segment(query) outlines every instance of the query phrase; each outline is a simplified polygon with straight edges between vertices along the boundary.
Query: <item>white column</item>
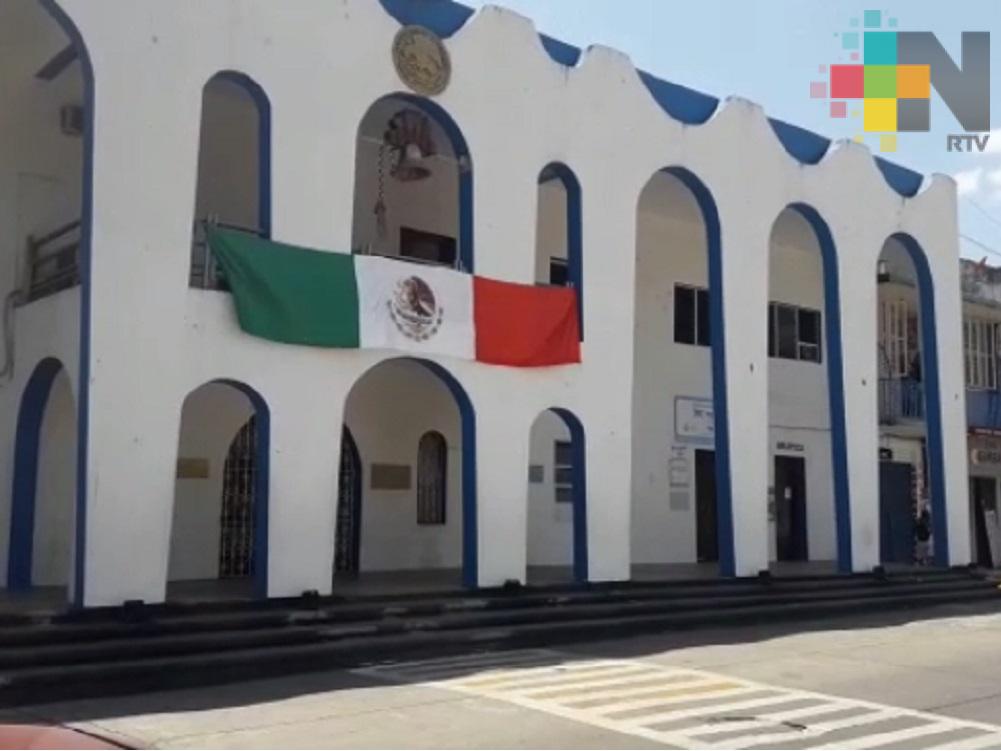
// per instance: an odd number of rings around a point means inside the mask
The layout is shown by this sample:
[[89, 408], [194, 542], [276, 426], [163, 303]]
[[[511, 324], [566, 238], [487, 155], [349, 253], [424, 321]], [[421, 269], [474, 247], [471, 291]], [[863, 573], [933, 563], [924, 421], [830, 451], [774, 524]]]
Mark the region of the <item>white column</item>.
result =
[[338, 493], [338, 480], [344, 396], [333, 392], [318, 401], [313, 390], [304, 384], [290, 388], [287, 379], [283, 387], [265, 395], [269, 402], [270, 422], [270, 466], [268, 560], [268, 597], [295, 596], [310, 590], [329, 595], [332, 586]]
[[[733, 573], [738, 576], [753, 576], [769, 567], [768, 478], [769, 450], [767, 356], [768, 269], [770, 223], [757, 219], [746, 207], [719, 203], [722, 232], [722, 284], [724, 331], [711, 334], [725, 343], [726, 369], [725, 381], [728, 425], [727, 449], [729, 456], [733, 541]], [[721, 541], [721, 569], [727, 574], [724, 556], [725, 541]], [[716, 409], [721, 408], [720, 394], [713, 392]]]

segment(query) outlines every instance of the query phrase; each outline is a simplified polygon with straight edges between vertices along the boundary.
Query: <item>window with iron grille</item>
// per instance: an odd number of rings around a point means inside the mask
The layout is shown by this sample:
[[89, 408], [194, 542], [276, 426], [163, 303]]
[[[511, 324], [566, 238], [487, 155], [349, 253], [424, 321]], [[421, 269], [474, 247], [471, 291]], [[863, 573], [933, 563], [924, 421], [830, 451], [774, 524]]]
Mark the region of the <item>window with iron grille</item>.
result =
[[896, 378], [905, 378], [911, 376], [918, 352], [917, 315], [905, 299], [889, 299], [881, 301], [879, 320], [879, 339], [881, 354], [880, 366], [885, 369], [885, 377]]
[[560, 503], [569, 503], [573, 501], [573, 449], [571, 441], [555, 441], [554, 446], [554, 490], [555, 500]]
[[420, 438], [418, 449], [417, 485], [417, 523], [423, 525], [442, 525], [446, 524], [447, 456], [447, 443], [443, 435], [436, 431], [429, 431]]
[[998, 388], [998, 342], [999, 324], [985, 319], [966, 318], [963, 325], [964, 359], [966, 386], [973, 389], [988, 389], [993, 390]]
[[816, 310], [787, 304], [771, 302], [769, 306], [768, 352], [770, 357], [820, 363], [822, 359], [821, 338], [821, 313]]

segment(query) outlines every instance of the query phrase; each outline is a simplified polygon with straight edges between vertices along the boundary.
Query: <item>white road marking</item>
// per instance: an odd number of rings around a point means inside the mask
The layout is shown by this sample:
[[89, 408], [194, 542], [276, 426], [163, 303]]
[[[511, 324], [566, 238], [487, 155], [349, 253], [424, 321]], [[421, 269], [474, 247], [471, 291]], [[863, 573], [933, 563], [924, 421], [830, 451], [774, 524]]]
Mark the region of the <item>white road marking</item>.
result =
[[[1001, 726], [962, 720], [870, 702], [784, 688], [688, 668], [678, 668], [635, 660], [580, 660], [553, 650], [519, 650], [508, 652], [484, 652], [458, 657], [374, 665], [353, 672], [390, 681], [416, 683], [500, 701], [628, 735], [683, 748], [745, 748], [795, 742], [798, 748], [867, 748], [903, 742], [912, 748], [980, 749], [1001, 745]], [[970, 732], [970, 738], [922, 747], [921, 739], [952, 732]], [[901, 719], [919, 724], [890, 731], [883, 722]], [[821, 735], [838, 731], [838, 740], [822, 746]], [[791, 702], [809, 700], [811, 705], [782, 709]], [[813, 718], [817, 720], [798, 728], [796, 720]], [[671, 729], [657, 729], [670, 722]]]

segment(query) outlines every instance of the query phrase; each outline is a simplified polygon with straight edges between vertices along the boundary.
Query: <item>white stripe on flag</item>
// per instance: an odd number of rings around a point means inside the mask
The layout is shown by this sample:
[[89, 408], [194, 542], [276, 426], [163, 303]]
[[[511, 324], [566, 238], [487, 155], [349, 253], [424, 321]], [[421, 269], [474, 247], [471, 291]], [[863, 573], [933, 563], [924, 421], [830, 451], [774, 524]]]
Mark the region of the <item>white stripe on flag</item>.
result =
[[475, 360], [475, 338], [473, 316], [473, 279], [471, 275], [453, 270], [372, 256], [356, 256], [355, 263], [359, 300], [360, 347], [404, 351], [414, 353], [443, 355], [463, 359]]

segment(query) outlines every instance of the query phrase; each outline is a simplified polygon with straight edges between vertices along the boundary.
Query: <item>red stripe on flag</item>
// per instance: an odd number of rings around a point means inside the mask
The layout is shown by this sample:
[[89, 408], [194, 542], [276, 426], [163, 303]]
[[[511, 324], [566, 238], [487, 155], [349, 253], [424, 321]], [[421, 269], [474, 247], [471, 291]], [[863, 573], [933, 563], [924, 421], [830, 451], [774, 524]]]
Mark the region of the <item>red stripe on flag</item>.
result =
[[522, 367], [548, 366], [580, 362], [580, 342], [575, 289], [570, 288], [534, 286], [497, 281], [475, 276], [474, 281], [474, 315], [476, 338], [476, 359], [481, 362]]

